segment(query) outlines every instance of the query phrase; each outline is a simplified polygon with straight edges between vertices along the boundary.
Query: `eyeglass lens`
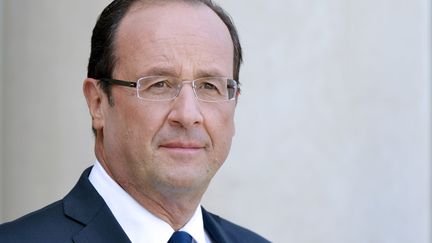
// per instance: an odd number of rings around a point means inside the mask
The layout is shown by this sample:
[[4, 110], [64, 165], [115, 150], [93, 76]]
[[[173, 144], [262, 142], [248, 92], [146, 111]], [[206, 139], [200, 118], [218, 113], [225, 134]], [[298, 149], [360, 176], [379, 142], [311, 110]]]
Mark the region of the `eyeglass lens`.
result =
[[237, 85], [236, 81], [227, 78], [217, 77], [202, 78], [191, 81], [183, 81], [178, 78], [172, 77], [153, 76], [139, 79], [138, 81], [137, 88], [138, 96], [143, 99], [154, 100], [167, 100], [174, 99], [179, 93], [185, 83], [191, 83], [193, 89], [198, 99], [205, 101], [219, 101], [230, 100], [235, 97], [237, 90]]

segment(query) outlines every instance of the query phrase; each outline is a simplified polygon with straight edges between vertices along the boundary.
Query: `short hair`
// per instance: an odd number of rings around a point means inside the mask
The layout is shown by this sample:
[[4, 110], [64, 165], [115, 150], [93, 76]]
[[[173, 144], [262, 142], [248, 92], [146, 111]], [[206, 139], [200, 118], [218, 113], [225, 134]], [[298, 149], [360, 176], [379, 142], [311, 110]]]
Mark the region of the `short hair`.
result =
[[[242, 62], [242, 50], [237, 31], [235, 26], [229, 14], [218, 5], [211, 0], [113, 0], [103, 11], [99, 17], [93, 30], [91, 42], [91, 51], [88, 66], [88, 70], [87, 77], [96, 79], [107, 78], [112, 78], [113, 71], [116, 64], [115, 47], [115, 36], [121, 21], [134, 3], [140, 2], [144, 4], [149, 4], [177, 2], [181, 2], [193, 4], [204, 4], [214, 11], [224, 23], [228, 29], [234, 46], [233, 77], [239, 83], [239, 78], [240, 66]], [[108, 97], [110, 105], [114, 104], [111, 94], [111, 87], [109, 84], [102, 82], [98, 82]]]

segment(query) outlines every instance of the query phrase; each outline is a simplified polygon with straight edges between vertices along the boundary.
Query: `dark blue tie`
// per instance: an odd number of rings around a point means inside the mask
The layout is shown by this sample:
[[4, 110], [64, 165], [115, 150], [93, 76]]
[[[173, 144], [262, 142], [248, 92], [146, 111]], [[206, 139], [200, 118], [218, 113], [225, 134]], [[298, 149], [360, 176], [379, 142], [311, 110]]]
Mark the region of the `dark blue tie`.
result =
[[168, 243], [190, 243], [192, 242], [192, 238], [187, 232], [181, 231], [175, 231], [169, 240]]

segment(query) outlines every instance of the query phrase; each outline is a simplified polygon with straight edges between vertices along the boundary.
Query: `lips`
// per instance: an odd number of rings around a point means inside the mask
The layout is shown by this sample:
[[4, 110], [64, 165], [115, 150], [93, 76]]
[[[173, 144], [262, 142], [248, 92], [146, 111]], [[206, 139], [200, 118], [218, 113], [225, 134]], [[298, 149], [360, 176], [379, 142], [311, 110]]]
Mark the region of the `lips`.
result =
[[181, 142], [171, 142], [169, 143], [165, 143], [161, 145], [160, 146], [160, 147], [170, 149], [188, 149], [192, 150], [197, 149], [201, 149], [205, 148], [205, 146], [199, 143], [195, 143], [193, 142], [189, 143]]

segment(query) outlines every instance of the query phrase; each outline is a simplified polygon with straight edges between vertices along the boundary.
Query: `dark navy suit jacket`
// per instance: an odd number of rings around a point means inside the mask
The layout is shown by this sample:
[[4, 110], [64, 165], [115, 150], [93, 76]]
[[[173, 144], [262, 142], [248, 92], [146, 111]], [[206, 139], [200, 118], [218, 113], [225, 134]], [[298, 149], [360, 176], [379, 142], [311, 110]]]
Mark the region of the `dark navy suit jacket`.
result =
[[[82, 243], [86, 242], [91, 243], [124, 243], [131, 242], [119, 224], [102, 198], [92, 185], [88, 178], [91, 168], [84, 171], [75, 187], [62, 199], [46, 207], [22, 217], [14, 221], [0, 225], [0, 242], [5, 243], [58, 243], [69, 242]], [[260, 236], [248, 230], [210, 213], [203, 209], [203, 214], [204, 228], [214, 243], [220, 243], [241, 242], [250, 243], [270, 242]]]

